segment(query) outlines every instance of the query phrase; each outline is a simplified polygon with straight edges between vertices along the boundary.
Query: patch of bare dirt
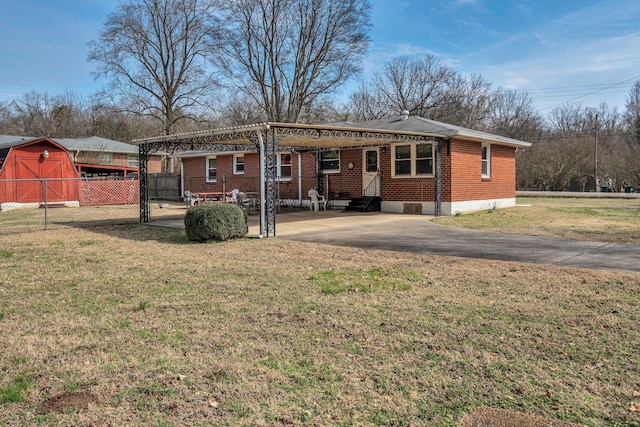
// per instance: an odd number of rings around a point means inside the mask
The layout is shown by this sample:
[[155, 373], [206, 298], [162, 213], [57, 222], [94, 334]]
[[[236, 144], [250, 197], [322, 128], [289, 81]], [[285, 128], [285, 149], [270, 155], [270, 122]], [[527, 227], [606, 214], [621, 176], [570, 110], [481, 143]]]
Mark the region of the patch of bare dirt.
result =
[[75, 408], [75, 411], [86, 410], [89, 404], [96, 401], [96, 397], [90, 393], [80, 392], [66, 392], [55, 396], [54, 396], [45, 403], [41, 410], [42, 415], [52, 412], [57, 412], [64, 413]]
[[533, 415], [521, 413], [509, 410], [486, 407], [480, 407], [468, 414], [461, 420], [460, 427], [584, 427], [583, 425], [561, 421]]

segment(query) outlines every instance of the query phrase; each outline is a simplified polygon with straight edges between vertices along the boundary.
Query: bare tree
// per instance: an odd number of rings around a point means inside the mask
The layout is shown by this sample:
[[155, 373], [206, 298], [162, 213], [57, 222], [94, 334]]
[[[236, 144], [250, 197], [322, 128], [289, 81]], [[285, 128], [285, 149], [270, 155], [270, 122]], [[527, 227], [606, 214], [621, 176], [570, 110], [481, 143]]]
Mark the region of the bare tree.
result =
[[22, 129], [18, 126], [17, 119], [14, 113], [11, 102], [0, 101], [0, 134], [11, 135], [23, 135]]
[[108, 102], [110, 98], [106, 98], [99, 93], [94, 95], [90, 99], [83, 115], [83, 120], [87, 135], [98, 136], [110, 139], [124, 142], [128, 142], [134, 139], [146, 137], [150, 135], [156, 135], [162, 132], [162, 128], [156, 119], [148, 117], [121, 111], [118, 106]]
[[633, 144], [628, 141], [624, 141], [619, 138], [614, 138], [601, 145], [599, 156], [599, 177], [603, 184], [613, 191], [622, 191], [625, 185], [637, 185], [640, 170], [640, 166], [638, 160], [638, 154], [640, 154], [640, 146]]
[[547, 117], [548, 124], [550, 132], [565, 135], [565, 136], [583, 134], [591, 131], [586, 119], [585, 110], [581, 103], [570, 103], [568, 104], [564, 104], [550, 111]]
[[379, 119], [394, 113], [388, 107], [383, 93], [361, 79], [358, 83], [356, 91], [349, 95], [348, 107], [351, 120], [356, 122]]
[[129, 0], [119, 4], [119, 10], [109, 16], [97, 40], [91, 41], [88, 59], [99, 65], [93, 76], [97, 78], [105, 78], [109, 80], [107, 91], [116, 97], [116, 102], [124, 111], [152, 117], [160, 121], [165, 134], [172, 134], [178, 120], [196, 118], [191, 109], [207, 102], [215, 84], [207, 68], [206, 52], [214, 32], [212, 28], [213, 17], [211, 3], [207, 0]]
[[67, 137], [71, 138], [85, 136], [82, 124], [78, 119], [83, 108], [82, 101], [79, 97], [72, 93], [67, 93], [63, 95], [52, 96], [47, 93], [42, 93], [31, 91], [11, 103], [15, 119], [21, 133], [27, 136]]
[[236, 126], [257, 123], [265, 121], [266, 119], [264, 110], [250, 97], [242, 92], [237, 93], [229, 93], [217, 109], [219, 116], [218, 122], [220, 126]]
[[455, 80], [456, 74], [454, 70], [441, 64], [439, 60], [433, 55], [427, 55], [419, 59], [407, 57], [396, 58], [387, 63], [381, 72], [374, 73], [373, 80], [374, 87], [383, 94], [389, 109], [398, 113], [403, 110], [408, 110], [410, 114], [427, 118], [431, 118], [431, 114], [436, 108], [444, 106], [447, 101], [446, 94], [448, 86]]
[[336, 103], [332, 96], [320, 96], [311, 104], [306, 105], [301, 112], [300, 118], [300, 122], [314, 124], [346, 121], [348, 116], [340, 105]]
[[235, 86], [248, 95], [265, 111], [268, 120], [287, 122], [298, 122], [304, 107], [312, 104], [319, 96], [331, 93], [358, 72], [361, 61], [368, 47], [369, 14], [370, 6], [367, 0], [226, 0], [220, 2], [224, 17], [220, 43], [215, 45], [217, 64]]
[[640, 145], [640, 80], [637, 80], [632, 87], [626, 100], [624, 118], [628, 132], [630, 132], [635, 143]]
[[592, 173], [592, 152], [590, 143], [581, 138], [577, 138], [560, 142], [556, 141], [539, 142], [523, 151], [518, 157], [517, 169], [518, 183], [519, 188], [535, 188], [541, 190], [556, 191], [567, 190], [571, 179], [579, 179], [586, 174]]
[[493, 93], [489, 117], [488, 130], [496, 134], [520, 140], [531, 140], [539, 135], [542, 130], [542, 125], [543, 119], [535, 108], [532, 99], [526, 92], [522, 92], [506, 90], [501, 88]]
[[472, 75], [469, 79], [457, 74], [451, 78], [443, 88], [443, 95], [444, 101], [434, 108], [430, 115], [434, 119], [457, 125], [480, 130], [486, 130], [488, 125], [488, 119], [492, 105], [493, 92], [491, 88], [491, 84], [487, 82], [479, 75]]

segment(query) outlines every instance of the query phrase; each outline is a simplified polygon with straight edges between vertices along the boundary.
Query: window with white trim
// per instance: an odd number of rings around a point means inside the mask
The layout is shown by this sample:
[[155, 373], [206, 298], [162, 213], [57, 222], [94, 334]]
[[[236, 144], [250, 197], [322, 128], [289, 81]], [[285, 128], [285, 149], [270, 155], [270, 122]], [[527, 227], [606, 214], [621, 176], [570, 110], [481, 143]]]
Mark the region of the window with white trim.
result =
[[244, 155], [242, 154], [236, 154], [233, 156], [234, 174], [244, 174]]
[[392, 175], [394, 177], [432, 176], [434, 172], [434, 148], [433, 144], [424, 144], [409, 143], [405, 144], [396, 144], [392, 145], [392, 158], [393, 162]]
[[139, 155], [135, 155], [129, 154], [128, 157], [128, 167], [131, 167], [135, 168], [139, 167]]
[[213, 157], [207, 157], [206, 160], [206, 181], [209, 182], [216, 182], [217, 178], [217, 159], [214, 155]]
[[321, 160], [321, 172], [326, 173], [335, 173], [340, 171], [340, 159], [339, 161], [340, 154], [339, 150], [331, 150], [322, 153]]
[[277, 180], [286, 181], [291, 180], [292, 176], [292, 153], [278, 153], [276, 157], [277, 175]]
[[482, 145], [482, 178], [490, 178], [491, 172], [491, 149], [490, 144], [484, 143]]

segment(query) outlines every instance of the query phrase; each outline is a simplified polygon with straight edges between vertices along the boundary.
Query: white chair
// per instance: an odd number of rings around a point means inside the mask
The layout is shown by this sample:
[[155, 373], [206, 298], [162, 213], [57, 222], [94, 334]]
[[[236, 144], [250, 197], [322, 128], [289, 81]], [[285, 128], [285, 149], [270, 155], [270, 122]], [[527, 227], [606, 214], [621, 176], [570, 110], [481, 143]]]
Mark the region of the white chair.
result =
[[193, 193], [190, 191], [185, 191], [184, 196], [185, 194], [185, 200], [187, 204], [187, 207], [191, 207], [197, 204], [202, 201], [202, 198], [198, 197], [195, 193]]
[[308, 191], [308, 195], [310, 198], [310, 210], [319, 211], [319, 207], [326, 211], [326, 201], [324, 196], [319, 194], [315, 187]]

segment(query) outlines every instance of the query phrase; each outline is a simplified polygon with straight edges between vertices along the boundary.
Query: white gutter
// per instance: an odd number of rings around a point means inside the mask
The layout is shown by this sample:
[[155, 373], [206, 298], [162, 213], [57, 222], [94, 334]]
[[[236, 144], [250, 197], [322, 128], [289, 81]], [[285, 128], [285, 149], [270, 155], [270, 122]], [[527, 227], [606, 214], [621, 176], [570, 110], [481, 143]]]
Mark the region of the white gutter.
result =
[[302, 170], [301, 157], [301, 153], [297, 151], [298, 159], [298, 190], [300, 207], [302, 207]]
[[184, 166], [183, 162], [180, 162], [180, 176], [181, 174], [180, 181], [180, 198], [183, 198], [185, 193], [184, 192], [184, 187], [185, 189], [184, 182]]

